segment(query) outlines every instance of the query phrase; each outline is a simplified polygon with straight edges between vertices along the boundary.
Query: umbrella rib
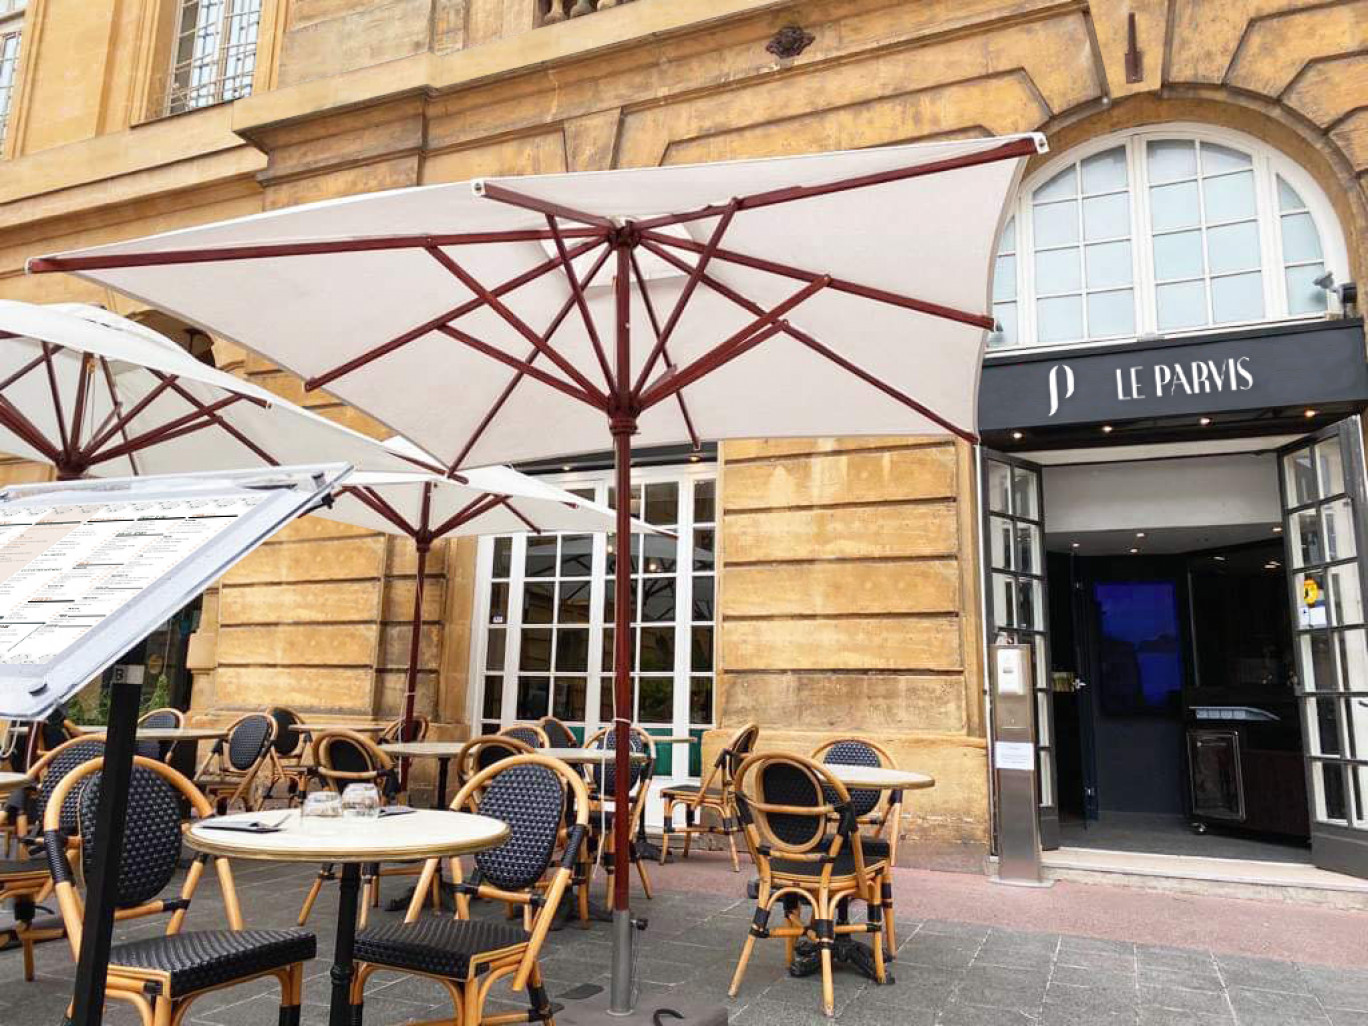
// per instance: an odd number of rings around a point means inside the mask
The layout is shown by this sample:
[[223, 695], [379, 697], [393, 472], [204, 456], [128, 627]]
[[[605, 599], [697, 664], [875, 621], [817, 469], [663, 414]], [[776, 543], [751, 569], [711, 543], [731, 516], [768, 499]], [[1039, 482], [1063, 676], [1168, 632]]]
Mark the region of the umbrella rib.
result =
[[502, 496], [498, 504], [506, 508], [534, 534], [541, 535], [544, 531], [536, 525], [513, 505], [508, 496]]
[[83, 425], [88, 391], [90, 383], [90, 370], [93, 357], [85, 353], [80, 353], [81, 362], [71, 429], [71, 436], [73, 447], [79, 452], [81, 432]]
[[[105, 380], [111, 403], [111, 416], [122, 416], [122, 401], [119, 396], [112, 371], [106, 358], [101, 355], [100, 360], [102, 375]], [[128, 458], [133, 475], [137, 475], [139, 470], [136, 458], [131, 452]], [[121, 433], [125, 441], [129, 440], [126, 428], [121, 425], [116, 425], [116, 429]], [[91, 448], [88, 444], [87, 449]]]
[[[874, 385], [893, 398], [960, 437], [970, 441], [978, 441], [975, 434], [960, 427], [920, 402], [884, 382], [876, 376], [835, 353], [812, 336], [787, 322], [782, 330], [790, 337], [827, 357], [862, 379]], [[703, 282], [720, 295], [749, 312], [756, 314], [763, 311], [763, 307], [710, 276], [705, 276]], [[646, 248], [668, 262], [680, 267], [688, 266], [679, 257], [646, 241]]]
[[[305, 381], [305, 389], [311, 391], [326, 385], [332, 381], [398, 349], [422, 335], [484, 306], [484, 301], [477, 297], [449, 310], [426, 322], [374, 348]], [[529, 270], [504, 282], [490, 292], [496, 296], [502, 296], [555, 270], [562, 260], [558, 256], [549, 259]], [[572, 259], [601, 245], [601, 239], [595, 238], [571, 248], [568, 255]]]
[[[44, 361], [44, 355], [40, 353], [36, 357], [2, 381], [0, 381], [0, 393], [19, 380]], [[15, 338], [19, 336], [6, 334], [0, 337], [9, 338]]]
[[22, 439], [39, 451], [46, 458], [55, 464], [61, 463], [62, 453], [47, 439], [36, 425], [19, 411], [8, 398], [0, 395], [0, 421]]
[[[666, 344], [671, 337], [704, 272], [715, 253], [738, 208], [739, 201], [733, 200], [726, 208], [718, 223], [714, 228], [703, 250], [700, 258], [690, 273], [682, 291], [667, 320], [663, 330], [657, 330], [657, 343], [645, 362], [633, 389], [639, 392], [648, 380], [658, 358], [662, 355]], [[644, 279], [638, 270], [637, 275], [640, 287], [644, 293]]]
[[473, 183], [476, 194], [498, 202], [547, 215], [551, 215], [606, 230], [612, 230], [617, 227], [610, 219], [553, 202], [530, 196], [491, 182], [481, 180]]
[[[874, 301], [989, 330], [996, 324], [991, 316], [959, 310], [945, 305], [917, 299], [844, 279], [832, 277], [829, 286], [834, 290]], [[714, 259], [801, 281], [812, 281], [819, 277], [818, 273], [733, 251], [719, 248], [714, 251]], [[659, 244], [697, 253], [704, 249], [702, 244], [653, 231], [643, 231], [642, 238]]]
[[[279, 461], [245, 435], [241, 430], [219, 417], [215, 411], [219, 407], [218, 403], [206, 405], [180, 384], [173, 380], [170, 385], [173, 391], [192, 406], [208, 415], [212, 422], [251, 451], [269, 466], [280, 466]], [[265, 406], [263, 402], [240, 393], [235, 393], [236, 398]]]
[[[215, 424], [221, 424], [221, 419], [216, 416], [218, 410], [243, 400], [244, 396], [234, 393], [206, 406], [195, 401], [190, 404], [196, 407], [189, 412], [148, 430], [127, 440], [122, 444], [104, 452], [91, 455], [90, 462], [95, 463], [101, 462], [184, 435], [192, 428], [196, 430]], [[272, 460], [267, 460], [273, 465], [278, 465]], [[203, 423], [196, 424], [201, 418]]]
[[556, 249], [561, 259], [561, 267], [564, 272], [593, 348], [600, 365], [606, 384], [611, 387], [613, 376], [595, 324], [582, 289], [577, 279], [554, 215], [548, 214], [546, 218], [548, 225], [554, 236]]
[[607, 398], [574, 364], [553, 348], [548, 341], [529, 326], [462, 266], [442, 250], [434, 247], [426, 250], [434, 259], [480, 298], [510, 326], [534, 346], [544, 351], [548, 358], [587, 394], [596, 400], [606, 404]]
[[47, 376], [60, 440], [61, 450], [64, 455], [68, 457], [72, 455], [71, 443], [67, 432], [64, 413], [57, 382], [55, 368], [52, 357], [53, 347], [45, 340], [42, 345]]
[[[661, 328], [644, 276], [641, 272], [635, 251], [630, 254], [631, 267], [645, 308], [654, 333], [658, 340], [659, 351], [668, 371], [673, 371], [675, 366], [661, 337]], [[692, 420], [681, 389], [676, 395], [682, 417], [689, 434], [693, 450], [701, 449], [701, 441]]]
[[417, 537], [417, 530], [405, 519], [373, 488], [365, 486], [344, 486], [339, 490], [339, 494], [349, 494], [355, 498], [411, 538]]
[[[550, 236], [543, 229], [468, 233], [382, 236], [368, 238], [286, 243], [266, 243], [115, 254], [37, 257], [28, 261], [26, 269], [29, 274], [221, 262], [298, 256], [309, 256], [448, 246], [503, 243], [547, 240]], [[565, 233], [567, 237], [601, 239], [603, 231], [588, 229], [572, 229]]]
[[[983, 151], [906, 167], [877, 172], [813, 186], [790, 186], [750, 195], [731, 201], [744, 211], [889, 183], [1020, 157], [1034, 155], [1039, 151], [1036, 138], [1029, 137], [1014, 140]], [[729, 205], [712, 204], [689, 212], [662, 216], [638, 222], [639, 229], [650, 229], [704, 219], [723, 213]]]
[[[99, 450], [115, 433], [124, 433], [124, 441], [128, 441], [126, 428], [148, 405], [170, 388], [174, 375], [165, 376], [125, 414], [122, 411], [122, 404], [115, 393], [111, 374], [106, 380], [110, 389], [116, 420], [111, 424], [104, 426], [87, 443], [83, 451], [87, 455]], [[107, 364], [102, 360], [108, 372]]]
[[475, 520], [499, 506], [504, 497], [487, 493], [473, 500], [460, 510], [431, 530], [434, 538], [441, 537], [458, 527]]
[[830, 284], [830, 278], [821, 277], [805, 286], [776, 306], [758, 316], [749, 324], [685, 367], [665, 373], [643, 392], [637, 393], [638, 401], [643, 411], [753, 348], [780, 331], [786, 323], [781, 318]]
[[606, 402], [580, 389], [533, 366], [528, 362], [511, 355], [451, 325], [442, 325], [437, 330], [472, 349], [509, 366], [595, 409], [604, 409]]

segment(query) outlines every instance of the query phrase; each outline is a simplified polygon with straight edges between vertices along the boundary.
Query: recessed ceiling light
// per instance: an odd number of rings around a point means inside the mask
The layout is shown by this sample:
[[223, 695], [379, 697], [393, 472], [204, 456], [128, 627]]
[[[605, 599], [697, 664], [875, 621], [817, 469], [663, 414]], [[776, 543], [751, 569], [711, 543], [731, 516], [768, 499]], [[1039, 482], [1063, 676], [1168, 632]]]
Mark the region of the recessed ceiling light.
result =
[[1080, 547], [1080, 543], [1076, 541], [1075, 541], [1071, 543], [1071, 548], [1076, 548]]
[[563, 472], [568, 472], [573, 469], [571, 464], [563, 464], [561, 468]]
[[1135, 537], [1142, 539], [1146, 537], [1146, 533], [1143, 531], [1136, 532]]
[[697, 463], [701, 461], [702, 457], [698, 454], [692, 454], [689, 458], [691, 462]]
[[1280, 525], [1272, 527], [1273, 533], [1282, 533], [1283, 529], [1284, 528]]
[[1022, 431], [1013, 431], [1011, 437], [1015, 440], [1020, 440], [1024, 437]]
[[1102, 426], [1102, 432], [1108, 434], [1113, 431], [1113, 426], [1108, 424]]
[[1306, 409], [1303, 415], [1307, 418], [1314, 418], [1317, 414], [1319, 412], [1314, 409]]
[[1136, 554], [1140, 551], [1138, 547], [1133, 547], [1129, 550], [1131, 554]]
[[1203, 416], [1199, 420], [1199, 424], [1202, 426], [1206, 426], [1211, 424], [1211, 418]]
[[1226, 557], [1222, 555], [1217, 555], [1212, 558], [1216, 561], [1222, 562], [1226, 561]]

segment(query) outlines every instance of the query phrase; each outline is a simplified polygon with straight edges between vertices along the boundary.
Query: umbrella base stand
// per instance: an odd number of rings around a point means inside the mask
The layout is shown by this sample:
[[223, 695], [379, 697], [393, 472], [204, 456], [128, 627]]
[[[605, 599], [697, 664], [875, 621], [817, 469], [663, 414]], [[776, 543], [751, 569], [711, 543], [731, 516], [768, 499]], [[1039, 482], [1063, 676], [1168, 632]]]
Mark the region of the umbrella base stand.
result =
[[609, 992], [603, 988], [582, 985], [562, 994], [553, 995], [553, 1003], [560, 1007], [555, 1016], [557, 1026], [728, 1026], [729, 1012], [725, 1005], [673, 995], [641, 995], [633, 1011], [626, 1014], [616, 1014], [609, 1011]]

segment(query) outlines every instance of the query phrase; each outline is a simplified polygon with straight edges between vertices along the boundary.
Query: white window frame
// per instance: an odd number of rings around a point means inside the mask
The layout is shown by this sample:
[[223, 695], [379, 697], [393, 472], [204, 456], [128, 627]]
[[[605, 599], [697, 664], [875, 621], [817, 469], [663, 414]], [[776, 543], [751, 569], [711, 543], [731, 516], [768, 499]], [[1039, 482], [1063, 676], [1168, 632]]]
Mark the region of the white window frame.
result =
[[[193, 7], [197, 9], [212, 0], [175, 0], [177, 7], [165, 101], [166, 113], [177, 114], [213, 106], [251, 95], [256, 68], [256, 58], [260, 40], [261, 17], [267, 0], [222, 0], [223, 10], [219, 22], [219, 39], [213, 55], [215, 73], [213, 79], [198, 83], [194, 82], [196, 65], [201, 62], [192, 39], [189, 63], [178, 60], [185, 27], [186, 13]], [[251, 39], [252, 67], [244, 89], [226, 97], [225, 90], [230, 79], [235, 82], [241, 76], [228, 74], [228, 61], [235, 46], [241, 48], [249, 45], [233, 43], [233, 22], [245, 16], [237, 10], [255, 2], [255, 10], [244, 13], [256, 15], [250, 29]], [[178, 76], [184, 66], [189, 76], [185, 87], [178, 86]], [[194, 97], [206, 90], [211, 94], [208, 99], [196, 101]]]
[[[720, 495], [714, 490], [714, 600], [713, 619], [712, 720], [706, 724], [689, 721], [690, 684], [691, 668], [693, 579], [694, 510], [693, 489], [696, 482], [719, 479], [717, 463], [703, 462], [641, 468], [632, 474], [632, 487], [655, 482], [677, 482], [680, 486], [680, 520], [675, 528], [679, 541], [676, 575], [676, 603], [672, 709], [670, 724], [646, 723], [649, 729], [668, 727], [671, 735], [684, 736], [694, 729], [716, 727], [718, 665], [717, 658], [720, 590], [716, 582], [720, 564]], [[505, 654], [501, 671], [486, 671], [490, 599], [495, 536], [481, 536], [477, 543], [475, 595], [472, 612], [466, 711], [467, 721], [477, 733], [484, 722], [483, 702], [486, 677], [502, 676], [502, 692], [499, 721], [501, 728], [516, 722], [519, 669], [516, 654], [522, 623], [523, 590], [527, 534], [512, 534], [511, 559], [514, 572], [509, 579], [508, 612], [504, 630]], [[612, 675], [602, 667], [602, 634], [604, 627], [604, 590], [612, 584], [606, 575], [608, 534], [599, 533], [592, 536], [589, 644], [584, 727], [588, 736], [605, 724], [599, 717], [602, 686], [611, 686]], [[546, 476], [547, 481], [567, 490], [593, 488], [595, 501], [606, 504], [614, 476], [611, 469]], [[688, 779], [687, 766], [672, 761], [671, 781]], [[675, 757], [683, 754], [678, 745]]]
[[7, 152], [6, 144], [15, 109], [15, 100], [19, 90], [23, 56], [23, 34], [27, 0], [0, 0], [0, 60], [10, 39], [15, 40], [11, 84], [0, 111], [0, 157]]
[[[1339, 281], [1347, 280], [1349, 263], [1344, 234], [1330, 201], [1312, 176], [1288, 157], [1259, 140], [1239, 132], [1208, 125], [1180, 122], [1138, 128], [1104, 136], [1063, 152], [1043, 166], [1024, 183], [1004, 223], [1015, 223], [1017, 344], [987, 349], [986, 359], [1010, 359], [1023, 353], [1066, 350], [1113, 345], [1157, 337], [1177, 338], [1245, 328], [1254, 325], [1317, 321], [1339, 312], [1334, 294], [1327, 296], [1327, 311], [1298, 314], [1288, 312], [1276, 179], [1281, 176], [1302, 198], [1319, 234], [1325, 268]], [[1253, 158], [1264, 306], [1264, 316], [1255, 319], [1159, 331], [1147, 175], [1145, 166], [1147, 142], [1159, 140], [1194, 140], [1239, 150]], [[1137, 298], [1135, 333], [1065, 342], [1036, 342], [1035, 253], [1031, 212], [1033, 193], [1066, 167], [1118, 146], [1126, 146], [1134, 289]], [[1213, 277], [1204, 265], [1203, 281]], [[1202, 230], [1204, 254], [1207, 231]]]

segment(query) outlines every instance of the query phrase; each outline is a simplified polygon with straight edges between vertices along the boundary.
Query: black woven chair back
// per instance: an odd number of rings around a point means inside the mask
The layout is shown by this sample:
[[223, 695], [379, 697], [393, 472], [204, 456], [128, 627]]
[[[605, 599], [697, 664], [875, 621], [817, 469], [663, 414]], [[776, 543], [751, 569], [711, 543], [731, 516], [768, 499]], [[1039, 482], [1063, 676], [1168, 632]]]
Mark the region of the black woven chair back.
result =
[[[62, 779], [75, 768], [90, 760], [103, 758], [105, 753], [103, 741], [91, 740], [75, 743], [57, 753], [47, 765], [35, 798], [33, 823], [41, 823], [50, 797]], [[70, 835], [75, 835], [78, 830], [77, 809], [79, 794], [79, 788], [67, 796], [61, 812], [60, 828]]]
[[544, 747], [541, 734], [536, 728], [513, 726], [501, 732], [505, 736], [521, 741], [533, 749]]
[[228, 764], [236, 771], [245, 772], [251, 769], [264, 755], [273, 740], [272, 734], [274, 723], [271, 717], [263, 714], [254, 714], [243, 718], [235, 725], [228, 739], [227, 750]]
[[740, 765], [753, 751], [759, 735], [759, 726], [752, 724], [740, 731], [726, 751], [726, 773], [729, 780], [733, 777]]
[[577, 743], [573, 734], [563, 722], [553, 717], [548, 717], [540, 722], [540, 726], [550, 742], [550, 746], [554, 748], [570, 748], [577, 747]]
[[475, 753], [475, 768], [477, 772], [506, 759], [523, 753], [521, 750], [510, 745], [501, 745], [497, 739], [492, 739], [480, 745]]
[[425, 718], [417, 716], [410, 720], [399, 719], [385, 731], [384, 739], [388, 741], [409, 742], [420, 742], [425, 740], [429, 727], [429, 723]]
[[808, 772], [800, 765], [782, 760], [767, 763], [760, 768], [757, 784], [759, 797], [763, 804], [804, 808], [809, 806], [813, 812], [760, 812], [771, 833], [785, 845], [799, 851], [811, 850], [823, 842], [827, 829], [826, 811], [829, 807], [819, 787]]
[[[116, 905], [121, 908], [135, 907], [153, 899], [167, 887], [175, 874], [181, 850], [181, 806], [179, 794], [168, 782], [146, 767], [134, 765], [128, 790], [125, 829], [116, 894]], [[101, 773], [96, 771], [71, 792], [77, 798], [77, 818], [83, 843], [81, 853], [85, 880], [93, 879], [95, 844]]]
[[[882, 765], [879, 754], [873, 747], [857, 740], [844, 740], [832, 745], [823, 756], [823, 763], [830, 765], [851, 765], [877, 768]], [[874, 789], [854, 789], [849, 791], [851, 808], [856, 816], [863, 817], [873, 812], [879, 804], [881, 792]], [[839, 797], [832, 788], [824, 785], [823, 789], [826, 800], [832, 804], [839, 802]]]
[[275, 707], [268, 711], [276, 726], [276, 731], [273, 746], [277, 755], [283, 757], [293, 757], [300, 754], [306, 742], [304, 732], [292, 728], [303, 722], [301, 717], [292, 710], [284, 707]]
[[[616, 767], [611, 761], [603, 764], [595, 764], [592, 772], [595, 783], [600, 793], [608, 797], [616, 797]], [[645, 763], [640, 762], [631, 762], [629, 772], [629, 785], [626, 792], [629, 796], [636, 788], [646, 771]], [[595, 747], [599, 749], [616, 750], [616, 729], [611, 726], [598, 741]], [[644, 753], [648, 750], [645, 740], [634, 730], [630, 735], [630, 748], [633, 753]]]
[[328, 768], [347, 773], [376, 773], [378, 768], [369, 749], [351, 738], [344, 736], [336, 736], [331, 738], [325, 750], [325, 757]]
[[[180, 726], [181, 720], [173, 710], [158, 710], [147, 715], [140, 721], [139, 726], [154, 728], [175, 728]], [[155, 760], [163, 760], [172, 747], [172, 742], [160, 741], [139, 741], [136, 745], [136, 755]]]
[[565, 788], [559, 776], [546, 766], [515, 765], [495, 774], [488, 782], [479, 799], [478, 812], [503, 821], [511, 827], [508, 840], [497, 848], [480, 852], [474, 858], [477, 867], [486, 881], [503, 890], [516, 891], [531, 887], [540, 879], [550, 864], [565, 806]]

